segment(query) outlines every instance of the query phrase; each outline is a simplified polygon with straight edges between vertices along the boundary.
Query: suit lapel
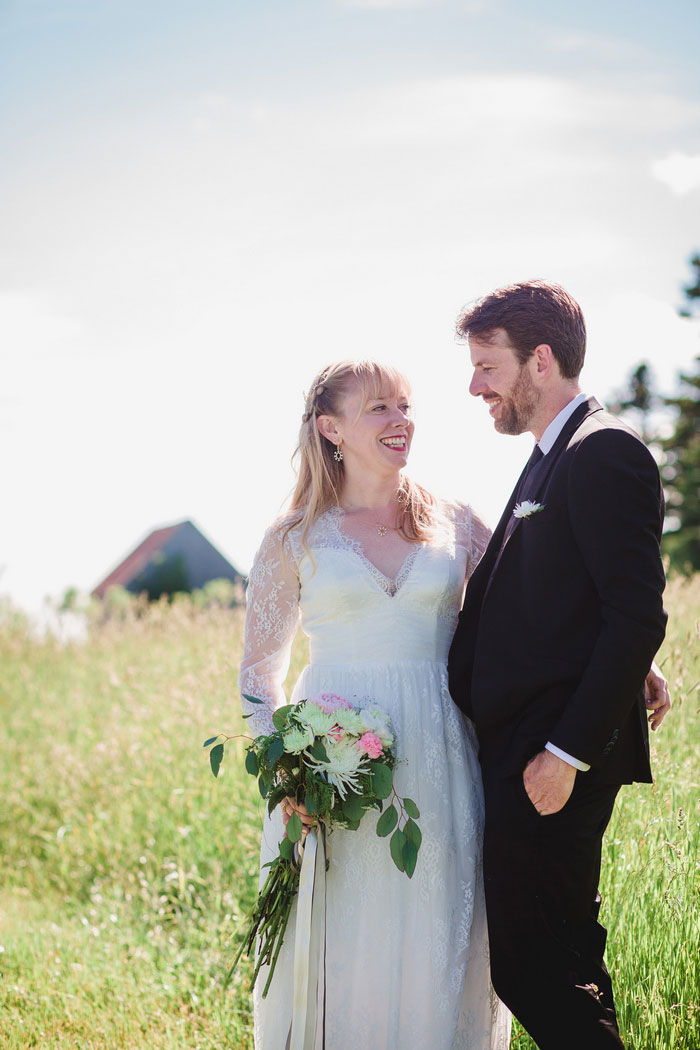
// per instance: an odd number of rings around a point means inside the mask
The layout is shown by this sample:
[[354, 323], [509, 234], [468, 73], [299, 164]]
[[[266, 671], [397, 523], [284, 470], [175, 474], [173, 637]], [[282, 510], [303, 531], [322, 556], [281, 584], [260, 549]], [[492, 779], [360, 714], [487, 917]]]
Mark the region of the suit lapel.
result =
[[[517, 502], [525, 500], [536, 502], [555, 466], [557, 461], [581, 423], [591, 414], [602, 410], [600, 403], [594, 398], [590, 398], [576, 408], [564, 425], [551, 450], [533, 468], [522, 487], [522, 491], [519, 490], [525, 471], [524, 471], [497, 528], [497, 534], [505, 520], [504, 530], [501, 536], [506, 538], [499, 540], [498, 556], [494, 560], [492, 573], [495, 573], [504, 550], [516, 531], [522, 524], [524, 518], [516, 518], [511, 529], [507, 531], [507, 526]], [[492, 541], [497, 537], [495, 532]]]

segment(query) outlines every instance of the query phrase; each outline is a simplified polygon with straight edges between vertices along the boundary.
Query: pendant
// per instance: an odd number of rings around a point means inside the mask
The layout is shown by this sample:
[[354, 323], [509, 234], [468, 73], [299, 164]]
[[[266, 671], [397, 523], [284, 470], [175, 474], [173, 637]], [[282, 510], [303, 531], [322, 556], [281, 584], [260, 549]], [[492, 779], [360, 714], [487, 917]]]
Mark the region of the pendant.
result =
[[381, 537], [385, 536], [387, 533], [387, 527], [383, 525], [378, 525], [377, 528], [377, 534]]

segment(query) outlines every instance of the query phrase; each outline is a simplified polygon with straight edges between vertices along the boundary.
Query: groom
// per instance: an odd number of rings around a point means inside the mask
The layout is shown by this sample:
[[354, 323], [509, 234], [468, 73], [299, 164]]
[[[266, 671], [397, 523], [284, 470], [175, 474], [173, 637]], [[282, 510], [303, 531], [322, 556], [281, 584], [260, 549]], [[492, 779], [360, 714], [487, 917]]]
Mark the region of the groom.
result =
[[457, 704], [473, 719], [478, 733], [486, 801], [484, 870], [494, 989], [543, 1050], [621, 1048], [611, 984], [603, 959], [606, 931], [597, 921], [601, 843], [621, 783], [651, 781], [644, 689], [645, 677], [664, 635], [666, 617], [662, 604], [664, 577], [659, 548], [664, 503], [658, 471], [651, 454], [633, 432], [580, 390], [578, 379], [584, 360], [586, 333], [580, 306], [560, 286], [533, 280], [495, 291], [462, 314], [457, 329], [469, 342], [473, 371], [469, 392], [487, 402], [496, 430], [507, 435], [530, 431], [538, 442], [469, 585], [449, 658], [450, 689]]

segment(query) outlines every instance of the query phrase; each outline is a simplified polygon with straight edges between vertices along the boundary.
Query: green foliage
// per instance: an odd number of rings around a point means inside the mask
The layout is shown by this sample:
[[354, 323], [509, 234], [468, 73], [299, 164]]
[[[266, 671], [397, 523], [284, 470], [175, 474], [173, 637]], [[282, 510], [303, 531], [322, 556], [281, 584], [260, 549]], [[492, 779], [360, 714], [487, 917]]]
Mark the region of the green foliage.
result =
[[673, 433], [662, 442], [665, 453], [665, 462], [662, 471], [667, 497], [668, 512], [677, 520], [677, 527], [665, 536], [665, 547], [675, 567], [686, 573], [700, 569], [700, 354], [695, 360], [695, 371], [681, 374], [679, 378], [680, 388], [677, 396], [665, 399], [667, 405], [676, 411], [676, 419]]
[[390, 840], [390, 848], [392, 858], [396, 866], [400, 871], [404, 871], [404, 864], [403, 853], [406, 842], [406, 836], [403, 830], [397, 828], [394, 832]]
[[420, 813], [418, 808], [413, 800], [409, 798], [403, 798], [403, 805], [408, 816], [414, 819], [419, 819]]
[[688, 262], [691, 268], [692, 274], [690, 283], [683, 288], [685, 301], [685, 305], [679, 309], [679, 315], [686, 317], [690, 317], [700, 312], [700, 254], [695, 253]]
[[393, 802], [382, 814], [377, 823], [376, 831], [380, 837], [384, 837], [390, 834], [394, 829], [398, 822], [398, 812]]
[[629, 416], [646, 444], [652, 444], [655, 436], [655, 430], [652, 420], [652, 415], [662, 402], [661, 397], [655, 392], [653, 374], [647, 362], [641, 362], [630, 372], [625, 389], [619, 393], [610, 405], [610, 409], [614, 414]]
[[301, 819], [296, 811], [294, 812], [287, 823], [287, 837], [293, 844], [299, 841], [301, 837], [303, 827]]
[[355, 795], [351, 795], [343, 802], [342, 807], [344, 816], [352, 823], [360, 821], [365, 813], [365, 807], [361, 798]]
[[149, 601], [156, 601], [164, 595], [170, 597], [179, 592], [189, 592], [190, 588], [189, 578], [186, 567], [184, 557], [181, 553], [167, 555], [162, 552], [154, 554], [145, 568], [133, 581], [128, 589], [137, 594], [145, 592]]
[[223, 759], [224, 751], [224, 744], [218, 744], [212, 748], [209, 756], [211, 769], [214, 776], [218, 777], [219, 770]]
[[373, 777], [373, 790], [377, 798], [384, 799], [388, 797], [391, 793], [393, 785], [393, 778], [391, 770], [386, 766], [378, 762], [371, 762], [370, 767]]
[[[664, 537], [664, 548], [674, 567], [687, 574], [700, 570], [700, 354], [695, 359], [693, 370], [679, 375], [679, 389], [676, 395], [664, 399], [666, 406], [673, 410], [675, 416], [674, 431], [663, 440], [664, 462], [662, 469], [669, 519], [675, 525]], [[694, 279], [683, 289], [687, 306], [679, 311], [682, 316], [691, 317], [700, 311], [700, 255], [695, 254], [690, 261]]]

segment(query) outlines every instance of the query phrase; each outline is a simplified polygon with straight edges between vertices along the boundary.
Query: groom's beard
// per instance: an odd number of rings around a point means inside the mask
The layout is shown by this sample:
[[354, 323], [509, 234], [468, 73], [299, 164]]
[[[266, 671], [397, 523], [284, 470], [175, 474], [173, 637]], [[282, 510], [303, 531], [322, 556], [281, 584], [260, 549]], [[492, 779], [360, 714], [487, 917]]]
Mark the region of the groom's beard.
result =
[[510, 394], [502, 397], [502, 401], [498, 418], [494, 420], [495, 429], [501, 433], [511, 435], [519, 435], [530, 429], [529, 425], [537, 407], [538, 401], [537, 391], [531, 379], [526, 365], [522, 365]]

